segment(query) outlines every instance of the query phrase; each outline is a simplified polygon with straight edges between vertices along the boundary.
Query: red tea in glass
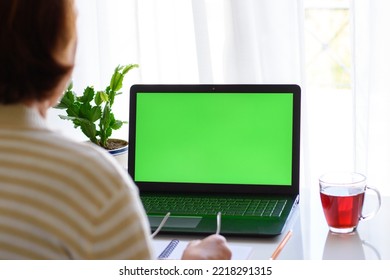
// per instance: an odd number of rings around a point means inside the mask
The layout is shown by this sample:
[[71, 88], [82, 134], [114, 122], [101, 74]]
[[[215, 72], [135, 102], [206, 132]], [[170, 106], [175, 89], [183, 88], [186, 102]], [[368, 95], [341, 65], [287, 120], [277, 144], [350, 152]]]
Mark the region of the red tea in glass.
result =
[[362, 212], [364, 197], [364, 192], [351, 195], [343, 193], [340, 189], [330, 187], [325, 189], [320, 193], [322, 205], [327, 222], [329, 227], [338, 229], [342, 230], [343, 229], [349, 231], [357, 226]]
[[[331, 231], [338, 233], [349, 233], [355, 230], [360, 220], [371, 218], [377, 213], [381, 205], [381, 198], [380, 194], [377, 190], [366, 185], [366, 179], [364, 175], [357, 173], [329, 173], [320, 177], [320, 193], [321, 201], [326, 220]], [[373, 190], [377, 195], [378, 201], [378, 205], [375, 211], [368, 215], [363, 215], [362, 212], [366, 190]]]

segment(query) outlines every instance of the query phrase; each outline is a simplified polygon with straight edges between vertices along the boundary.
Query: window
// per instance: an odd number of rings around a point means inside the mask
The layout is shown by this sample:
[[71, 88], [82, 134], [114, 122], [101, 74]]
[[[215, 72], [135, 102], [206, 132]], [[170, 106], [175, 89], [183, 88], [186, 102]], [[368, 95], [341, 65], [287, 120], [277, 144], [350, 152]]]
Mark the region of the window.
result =
[[317, 176], [332, 169], [349, 171], [354, 169], [353, 146], [354, 141], [353, 118], [353, 104], [351, 84], [353, 79], [352, 74], [351, 22], [349, 1], [343, 0], [305, 0], [305, 47], [307, 112], [308, 132], [312, 172], [313, 176]]
[[349, 90], [351, 87], [351, 49], [350, 44], [351, 40], [350, 33], [350, 14], [348, 1], [343, 0], [333, 1], [326, 0], [320, 1], [306, 0], [305, 11], [306, 54], [307, 81], [309, 86], [332, 89], [345, 89]]

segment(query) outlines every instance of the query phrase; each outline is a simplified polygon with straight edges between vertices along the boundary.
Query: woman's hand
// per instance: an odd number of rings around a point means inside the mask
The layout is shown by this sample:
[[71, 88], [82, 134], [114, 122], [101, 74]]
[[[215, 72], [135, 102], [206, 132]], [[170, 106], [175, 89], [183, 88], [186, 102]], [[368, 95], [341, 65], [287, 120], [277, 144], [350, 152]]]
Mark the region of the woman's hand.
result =
[[182, 257], [183, 260], [227, 260], [231, 259], [232, 255], [231, 251], [228, 246], [225, 237], [215, 234], [207, 237], [201, 240], [195, 240], [190, 242], [187, 247], [184, 251]]

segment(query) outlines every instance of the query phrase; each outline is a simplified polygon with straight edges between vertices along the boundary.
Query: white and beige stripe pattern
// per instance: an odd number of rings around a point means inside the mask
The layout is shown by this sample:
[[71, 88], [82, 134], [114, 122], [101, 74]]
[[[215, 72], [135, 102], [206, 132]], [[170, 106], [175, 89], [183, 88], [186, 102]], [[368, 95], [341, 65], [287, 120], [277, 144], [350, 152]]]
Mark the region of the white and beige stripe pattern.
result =
[[21, 106], [0, 106], [0, 259], [151, 259], [150, 233], [145, 214], [138, 196], [138, 191], [125, 171], [104, 151], [92, 145], [76, 143], [48, 129], [45, 122], [35, 110]]

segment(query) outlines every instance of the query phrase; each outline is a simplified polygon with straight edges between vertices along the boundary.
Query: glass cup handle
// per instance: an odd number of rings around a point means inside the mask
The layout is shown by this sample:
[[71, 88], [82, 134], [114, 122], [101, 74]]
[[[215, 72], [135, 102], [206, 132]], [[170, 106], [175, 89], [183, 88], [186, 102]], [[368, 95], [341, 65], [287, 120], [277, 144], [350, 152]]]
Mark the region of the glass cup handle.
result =
[[377, 196], [378, 202], [377, 208], [372, 212], [370, 214], [363, 216], [363, 214], [360, 218], [360, 220], [366, 220], [370, 219], [376, 215], [379, 210], [381, 206], [381, 197], [380, 193], [376, 188], [370, 187], [367, 186], [366, 189], [369, 190], [370, 190], [375, 192]]
[[377, 249], [371, 244], [364, 240], [362, 240], [362, 245], [368, 248], [374, 253], [378, 260], [381, 260], [382, 259], [381, 255]]

